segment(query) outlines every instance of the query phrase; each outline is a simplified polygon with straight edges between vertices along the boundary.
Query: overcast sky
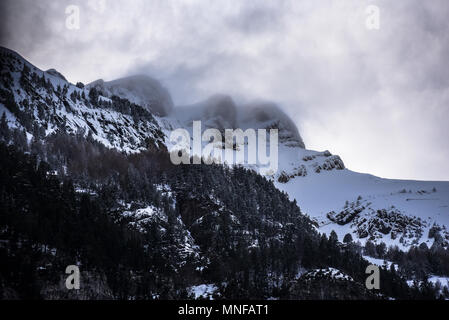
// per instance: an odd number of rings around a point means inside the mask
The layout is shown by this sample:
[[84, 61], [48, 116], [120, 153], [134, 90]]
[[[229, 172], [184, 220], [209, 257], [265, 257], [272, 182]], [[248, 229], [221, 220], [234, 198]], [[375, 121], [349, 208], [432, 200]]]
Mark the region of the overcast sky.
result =
[[[348, 168], [390, 178], [433, 180], [449, 180], [449, 0], [387, 0], [289, 1], [161, 0], [157, 1], [139, 0], [122, 1], [108, 0], [72, 1], [26, 0], [1, 0], [0, 44], [18, 52], [41, 69], [56, 68], [72, 82], [88, 82], [101, 78], [109, 80], [133, 74], [147, 74], [160, 80], [170, 91], [176, 104], [183, 105], [203, 99], [214, 93], [227, 93], [242, 101], [261, 98], [271, 100], [281, 105], [297, 124], [308, 149], [330, 151], [341, 156]], [[80, 30], [69, 30], [66, 25], [66, 8], [71, 3], [80, 8]], [[376, 5], [380, 10], [379, 30], [369, 30], [366, 25], [368, 5]]]

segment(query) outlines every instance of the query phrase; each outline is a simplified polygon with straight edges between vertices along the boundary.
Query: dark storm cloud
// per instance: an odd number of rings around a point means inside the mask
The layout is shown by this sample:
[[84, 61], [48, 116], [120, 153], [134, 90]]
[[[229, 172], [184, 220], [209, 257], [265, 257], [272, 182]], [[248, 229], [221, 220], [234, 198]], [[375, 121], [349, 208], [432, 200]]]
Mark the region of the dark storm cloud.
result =
[[0, 43], [3, 45], [8, 44], [12, 44], [23, 49], [23, 51], [28, 52], [33, 50], [40, 45], [39, 39], [40, 41], [44, 35], [52, 35], [52, 31], [46, 23], [47, 9], [43, 2], [35, 1], [2, 1], [0, 5], [1, 10], [0, 17]]
[[[1, 44], [17, 51], [41, 68], [55, 67], [70, 80], [88, 82], [100, 78], [108, 80], [131, 74], [146, 73], [161, 80], [171, 91], [178, 105], [190, 104], [217, 92], [231, 94], [241, 100], [261, 98], [278, 102], [296, 122], [309, 148], [328, 149], [342, 156], [349, 168], [390, 177], [430, 179], [449, 179], [449, 130], [446, 124], [449, 114], [449, 76], [446, 65], [449, 58], [449, 2], [442, 0], [423, 1], [419, 0], [397, 1], [378, 0], [316, 1], [248, 1], [174, 0], [146, 1], [90, 0], [86, 1], [2, 0]], [[65, 6], [72, 4], [80, 6], [80, 30], [75, 31], [65, 28]], [[380, 8], [380, 29], [372, 32], [365, 27], [366, 5], [375, 4]]]

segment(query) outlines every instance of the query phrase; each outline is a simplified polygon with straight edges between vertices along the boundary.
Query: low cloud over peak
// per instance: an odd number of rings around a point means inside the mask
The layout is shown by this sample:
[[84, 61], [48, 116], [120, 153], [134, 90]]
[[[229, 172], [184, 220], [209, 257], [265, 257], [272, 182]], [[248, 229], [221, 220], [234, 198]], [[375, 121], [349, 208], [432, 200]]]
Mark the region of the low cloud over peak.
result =
[[[239, 104], [258, 98], [278, 102], [299, 127], [308, 147], [322, 150], [329, 149], [342, 156], [349, 168], [386, 177], [449, 180], [449, 130], [446, 122], [449, 117], [449, 75], [444, 68], [449, 57], [449, 5], [446, 0], [423, 1], [330, 1], [197, 1], [193, 0], [145, 1], [47, 1], [8, 0], [2, 2], [1, 44], [20, 52], [33, 63], [45, 69], [54, 68], [73, 82], [80, 81], [87, 83], [99, 78], [110, 80], [136, 74], [147, 74], [158, 79], [171, 93], [175, 105], [187, 105], [202, 100], [216, 92], [227, 92]], [[70, 30], [65, 27], [65, 9], [70, 3], [80, 7], [80, 30]], [[366, 7], [371, 4], [378, 6], [380, 13], [380, 30], [366, 29]]]

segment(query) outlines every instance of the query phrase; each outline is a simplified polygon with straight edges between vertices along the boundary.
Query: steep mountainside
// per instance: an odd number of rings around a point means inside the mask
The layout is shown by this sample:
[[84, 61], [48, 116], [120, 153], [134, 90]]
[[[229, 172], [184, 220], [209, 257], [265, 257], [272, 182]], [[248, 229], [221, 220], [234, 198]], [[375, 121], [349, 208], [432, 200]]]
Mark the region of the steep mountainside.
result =
[[0, 48], [1, 77], [0, 90], [0, 114], [5, 112], [10, 126], [26, 130], [29, 140], [33, 135], [46, 136], [58, 131], [74, 134], [79, 133], [85, 136], [89, 136], [108, 147], [129, 152], [137, 152], [150, 148], [157, 149], [164, 148], [164, 138], [160, 128], [152, 114], [147, 110], [123, 98], [116, 96], [103, 97], [98, 91], [85, 89], [82, 84], [74, 85], [67, 82], [64, 77], [54, 70], [43, 72], [26, 61], [16, 53], [4, 48]]
[[[0, 50], [2, 82], [0, 86], [0, 113], [5, 112], [9, 126], [26, 129], [28, 140], [34, 135], [47, 136], [59, 130], [71, 134], [77, 133], [88, 136], [110, 148], [132, 153], [148, 149], [171, 149], [172, 143], [168, 140], [172, 129], [185, 128], [192, 133], [192, 121], [202, 120], [202, 129], [216, 128], [222, 131], [228, 128], [279, 129], [279, 169], [269, 176], [280, 190], [287, 192], [291, 199], [296, 199], [307, 213], [319, 223], [321, 231], [328, 233], [334, 229], [341, 238], [348, 232], [363, 243], [367, 240], [382, 241], [405, 248], [424, 242], [430, 247], [435, 240], [427, 235], [434, 225], [441, 230], [442, 239], [437, 243], [446, 246], [449, 239], [445, 229], [449, 226], [449, 183], [391, 180], [353, 172], [347, 169], [338, 155], [332, 155], [329, 151], [319, 152], [305, 149], [304, 143], [294, 123], [275, 104], [262, 102], [241, 106], [235, 104], [231, 97], [224, 95], [217, 95], [195, 105], [173, 108], [170, 95], [157, 81], [145, 76], [136, 76], [109, 82], [97, 81], [85, 87], [81, 84], [73, 85], [67, 82], [62, 74], [53, 69], [43, 72], [26, 61], [13, 51], [4, 48]], [[347, 205], [358, 208], [361, 201], [364, 205], [350, 213], [351, 219], [334, 220], [335, 213], [351, 211]], [[418, 221], [411, 231], [398, 221]], [[259, 171], [261, 166], [245, 164], [248, 168]], [[378, 212], [389, 212], [385, 216]]]
[[[85, 276], [102, 289], [96, 298], [179, 298], [198, 293], [199, 288], [216, 298], [258, 297], [263, 298], [365, 298], [435, 296], [433, 289], [407, 288], [403, 272], [383, 270], [387, 287], [378, 296], [366, 291], [363, 286], [367, 262], [360, 257], [361, 246], [351, 242], [338, 243], [349, 233], [355, 241], [396, 245], [404, 251], [424, 243], [420, 250], [433, 249], [425, 255], [433, 265], [421, 267], [419, 276], [411, 263], [404, 264], [408, 280], [421, 279], [428, 274], [449, 275], [445, 262], [449, 236], [449, 183], [390, 180], [349, 171], [339, 156], [330, 153], [307, 150], [296, 126], [278, 106], [265, 101], [239, 106], [229, 96], [217, 95], [195, 105], [173, 108], [169, 93], [155, 80], [142, 76], [132, 77], [109, 82], [97, 81], [87, 86], [69, 83], [57, 70], [41, 71], [11, 50], [0, 48], [0, 102], [2, 158], [1, 197], [2, 224], [0, 250], [2, 261], [7, 261], [0, 278], [1, 295], [65, 298], [59, 280], [50, 275], [67, 262], [78, 261], [87, 268]], [[256, 173], [263, 167], [258, 163], [234, 168], [223, 166], [172, 166], [166, 152], [171, 149], [170, 131], [177, 128], [185, 128], [192, 133], [192, 123], [200, 119], [204, 128], [279, 129], [279, 169], [264, 177]], [[25, 275], [42, 285], [39, 290], [17, 280]], [[216, 145], [220, 151], [244, 149], [244, 145]], [[327, 296], [319, 296], [325, 286], [332, 289]], [[408, 257], [399, 254], [391, 258], [403, 261]], [[85, 224], [92, 226], [86, 232], [79, 232]], [[22, 256], [33, 256], [32, 261], [20, 260]], [[422, 253], [412, 251], [410, 261]], [[71, 233], [65, 233], [64, 224], [70, 225]], [[130, 276], [136, 285], [127, 282]], [[93, 297], [89, 290], [84, 297]]]

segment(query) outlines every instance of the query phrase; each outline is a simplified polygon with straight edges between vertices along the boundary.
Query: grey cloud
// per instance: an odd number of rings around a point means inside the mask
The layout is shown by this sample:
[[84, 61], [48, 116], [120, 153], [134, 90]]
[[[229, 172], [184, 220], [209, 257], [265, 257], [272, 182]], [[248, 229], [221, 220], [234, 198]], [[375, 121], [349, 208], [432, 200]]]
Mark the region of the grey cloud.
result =
[[[299, 126], [307, 146], [340, 154], [349, 168], [388, 177], [449, 180], [449, 145], [447, 120], [449, 115], [449, 74], [445, 69], [449, 56], [449, 3], [445, 0], [422, 1], [418, 0], [400, 1], [379, 0], [373, 1], [381, 10], [381, 28], [377, 31], [369, 31], [364, 27], [366, 3], [358, 0], [338, 1], [254, 1], [136, 0], [131, 2], [107, 0], [104, 14], [93, 10], [86, 1], [2, 0], [0, 43], [19, 52], [38, 66], [44, 68], [54, 67], [72, 81], [88, 82], [101, 78], [108, 80], [129, 75], [145, 73], [160, 80], [171, 92], [177, 105], [186, 105], [206, 98], [216, 92], [230, 94], [243, 102], [254, 99], [271, 100], [281, 105]], [[64, 7], [73, 2], [81, 7], [81, 30], [74, 32], [64, 28]]]
[[240, 12], [238, 14], [227, 19], [227, 22], [231, 28], [235, 28], [241, 32], [252, 34], [250, 33], [255, 33], [268, 32], [282, 24], [282, 19], [281, 21], [283, 10], [279, 8], [285, 5], [285, 1], [276, 1], [276, 8], [273, 8], [273, 6], [264, 6], [262, 7], [255, 5], [245, 8]]

